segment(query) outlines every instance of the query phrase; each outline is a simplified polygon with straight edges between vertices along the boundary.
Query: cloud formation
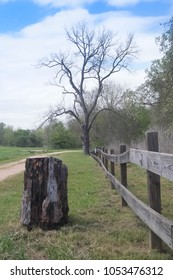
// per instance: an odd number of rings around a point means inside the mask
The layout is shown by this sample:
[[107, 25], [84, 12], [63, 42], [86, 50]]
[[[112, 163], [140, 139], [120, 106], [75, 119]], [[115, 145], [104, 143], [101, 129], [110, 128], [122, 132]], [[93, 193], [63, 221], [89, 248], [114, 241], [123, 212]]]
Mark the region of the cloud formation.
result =
[[134, 5], [142, 1], [140, 0], [107, 0], [107, 3], [110, 5], [120, 7], [131, 5]]
[[[114, 81], [128, 87], [134, 88], [143, 82], [144, 78], [144, 66], [148, 68], [150, 61], [160, 56], [158, 48], [155, 44], [155, 37], [160, 34], [159, 24], [166, 21], [167, 17], [137, 17], [126, 11], [113, 11], [96, 14], [91, 14], [84, 8], [74, 8], [60, 11], [54, 15], [46, 17], [45, 19], [35, 24], [30, 25], [24, 28], [19, 32], [11, 34], [0, 34], [0, 54], [1, 58], [0, 69], [0, 103], [1, 121], [8, 124], [12, 124], [16, 127], [31, 128], [39, 124], [42, 115], [48, 110], [49, 106], [53, 106], [60, 102], [59, 96], [61, 96], [60, 91], [57, 87], [50, 86], [49, 81], [55, 74], [53, 70], [35, 67], [41, 58], [47, 57], [52, 53], [67, 49], [68, 45], [65, 36], [64, 28], [72, 25], [84, 19], [89, 22], [92, 27], [95, 28], [103, 26], [117, 32], [121, 40], [126, 39], [129, 32], [134, 34], [136, 43], [141, 50], [136, 61], [132, 64], [133, 74], [122, 71], [113, 77]], [[95, 0], [77, 1], [33, 0], [39, 4], [51, 4], [55, 5], [65, 3], [73, 2], [77, 5], [80, 2], [92, 2]]]
[[51, 5], [55, 7], [75, 7], [80, 6], [80, 7], [86, 4], [90, 4], [99, 1], [97, 0], [30, 0], [37, 4], [44, 6], [45, 5]]
[[141, 2], [155, 2], [158, 0], [99, 0], [101, 1], [95, 0], [30, 0], [37, 4], [44, 6], [47, 5], [51, 5], [55, 7], [81, 7], [87, 4], [98, 3], [100, 2], [105, 3], [109, 5], [119, 7], [123, 7], [131, 5], [135, 5]]

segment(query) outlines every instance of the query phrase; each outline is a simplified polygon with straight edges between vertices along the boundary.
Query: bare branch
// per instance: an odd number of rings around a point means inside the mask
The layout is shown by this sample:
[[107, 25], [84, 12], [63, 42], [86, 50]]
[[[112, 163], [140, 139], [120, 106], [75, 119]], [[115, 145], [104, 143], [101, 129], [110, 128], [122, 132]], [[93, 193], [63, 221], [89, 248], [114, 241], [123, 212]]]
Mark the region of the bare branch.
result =
[[[120, 71], [123, 69], [128, 69], [129, 59], [133, 57], [136, 52], [136, 48], [133, 42], [133, 35], [129, 36], [125, 46], [119, 43], [119, 41], [115, 35], [109, 30], [105, 29], [99, 33], [95, 30], [89, 30], [85, 21], [73, 26], [70, 30], [66, 30], [67, 39], [72, 44], [76, 51], [66, 53], [60, 52], [57, 54], [51, 54], [50, 59], [44, 59], [41, 66], [52, 68], [56, 70], [55, 80], [58, 87], [62, 88], [62, 95], [73, 95], [73, 106], [71, 110], [64, 107], [58, 107], [55, 111], [51, 112], [48, 118], [57, 117], [63, 114], [68, 114], [76, 119], [81, 124], [81, 128], [87, 139], [87, 136], [95, 119], [99, 113], [94, 114], [96, 108], [99, 100], [102, 98], [102, 93], [105, 81], [113, 74]], [[87, 96], [93, 82], [94, 80], [94, 88], [95, 88], [91, 103], [88, 103]], [[105, 107], [104, 109], [101, 110], [107, 110]]]
[[89, 130], [91, 130], [92, 127], [94, 122], [98, 116], [98, 115], [104, 111], [109, 111], [114, 114], [116, 114], [120, 119], [121, 117], [122, 122], [126, 125], [124, 126], [128, 126], [128, 123], [124, 121], [123, 117], [122, 116], [119, 112], [114, 110], [111, 108], [103, 108], [101, 109], [97, 112], [95, 113], [90, 122], [89, 126]]

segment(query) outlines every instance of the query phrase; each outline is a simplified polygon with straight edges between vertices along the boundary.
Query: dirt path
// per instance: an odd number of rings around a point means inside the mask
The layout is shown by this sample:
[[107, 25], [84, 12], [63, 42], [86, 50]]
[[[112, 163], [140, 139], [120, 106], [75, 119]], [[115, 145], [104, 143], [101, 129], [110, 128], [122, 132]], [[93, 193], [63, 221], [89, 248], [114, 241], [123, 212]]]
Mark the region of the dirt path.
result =
[[[0, 181], [1, 181], [9, 177], [10, 176], [17, 174], [23, 171], [24, 171], [25, 167], [25, 159], [19, 161], [6, 164], [0, 165]], [[74, 152], [76, 151], [72, 151], [68, 150], [70, 151], [57, 152], [49, 153], [44, 155], [40, 155], [32, 156], [32, 158], [34, 158], [44, 156], [58, 155], [58, 154]], [[78, 151], [77, 149], [76, 152]]]
[[25, 160], [23, 160], [23, 161], [11, 163], [12, 164], [8, 164], [4, 165], [6, 164], [0, 166], [0, 181], [1, 181], [12, 175], [18, 174], [19, 173], [23, 171], [24, 171], [25, 165]]

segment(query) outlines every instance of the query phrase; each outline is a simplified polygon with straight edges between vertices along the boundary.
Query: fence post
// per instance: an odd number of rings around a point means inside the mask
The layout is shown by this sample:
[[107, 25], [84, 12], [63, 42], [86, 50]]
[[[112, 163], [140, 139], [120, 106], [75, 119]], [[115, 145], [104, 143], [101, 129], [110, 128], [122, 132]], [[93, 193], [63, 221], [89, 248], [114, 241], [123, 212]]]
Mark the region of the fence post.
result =
[[[105, 158], [103, 154], [101, 154], [101, 159], [104, 166], [105, 166]], [[104, 153], [105, 152], [105, 148], [103, 146], [102, 148], [102, 152]]]
[[[110, 164], [111, 173], [114, 177], [115, 175], [115, 166], [114, 162], [111, 161]], [[110, 154], [114, 154], [114, 149], [111, 149], [110, 152]], [[113, 190], [114, 188], [114, 186], [111, 182], [111, 186]]]
[[[105, 155], [105, 167], [107, 171], [108, 169], [108, 160]], [[107, 154], [108, 153], [108, 149], [105, 149], [105, 153]]]
[[[127, 188], [127, 165], [126, 163], [122, 163], [121, 165], [120, 163], [120, 170], [121, 180], [121, 184]], [[120, 145], [120, 153], [124, 153], [126, 150], [126, 145]], [[123, 197], [122, 198], [122, 206], [126, 206], [128, 205], [126, 201], [125, 201]]]
[[101, 148], [102, 147], [97, 148], [100, 150], [98, 151], [97, 149], [97, 155], [101, 160], [101, 150], [100, 152]]
[[[147, 176], [148, 192], [149, 206], [153, 209], [159, 213], [161, 213], [161, 202], [160, 183], [160, 176], [152, 172], [147, 170]], [[148, 151], [152, 151], [157, 152], [159, 151], [158, 134], [157, 132], [148, 132], [146, 136], [147, 144]], [[153, 232], [150, 229], [149, 234], [149, 244], [151, 249], [157, 249], [161, 251], [162, 249], [162, 242], [160, 238]]]

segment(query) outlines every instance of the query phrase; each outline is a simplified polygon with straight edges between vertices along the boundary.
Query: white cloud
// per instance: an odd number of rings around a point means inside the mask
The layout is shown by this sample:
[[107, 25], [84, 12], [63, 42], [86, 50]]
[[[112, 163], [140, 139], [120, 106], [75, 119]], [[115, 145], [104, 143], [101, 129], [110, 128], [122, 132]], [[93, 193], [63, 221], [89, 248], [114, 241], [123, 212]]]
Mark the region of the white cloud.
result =
[[[119, 7], [123, 7], [133, 5], [135, 5], [141, 2], [156, 2], [159, 0], [106, 0], [106, 1], [109, 5]], [[165, 2], [168, 0], [160, 0]], [[173, 0], [169, 0], [167, 1], [171, 1]]]
[[143, 82], [144, 76], [144, 69], [143, 65], [149, 65], [150, 61], [160, 56], [157, 46], [154, 41], [155, 37], [159, 34], [155, 27], [161, 22], [165, 22], [165, 18], [150, 17], [146, 18], [138, 17], [133, 17], [130, 13], [124, 12], [111, 12], [100, 14], [89, 14], [87, 10], [83, 9], [73, 9], [59, 12], [53, 16], [49, 16], [42, 21], [29, 26], [14, 34], [0, 35], [0, 55], [1, 59], [0, 68], [0, 104], [1, 120], [7, 124], [12, 124], [16, 127], [33, 128], [37, 122], [49, 107], [56, 104], [60, 101], [59, 96], [60, 91], [58, 88], [48, 85], [48, 81], [52, 78], [54, 73], [49, 69], [37, 69], [34, 65], [42, 58], [49, 55], [52, 52], [57, 52], [61, 49], [64, 50], [68, 47], [64, 32], [64, 27], [69, 26], [85, 18], [95, 28], [98, 26], [104, 26], [118, 32], [122, 39], [126, 38], [128, 33], [134, 33], [136, 42], [141, 50], [138, 60], [132, 65], [134, 69], [134, 74], [130, 74], [126, 71], [121, 72], [113, 77], [114, 81], [133, 88]]
[[40, 119], [50, 105], [55, 105], [58, 101], [58, 88], [53, 87], [48, 84], [54, 74], [48, 69], [39, 69], [33, 66], [39, 62], [39, 59], [48, 56], [52, 52], [67, 48], [67, 44], [65, 40], [64, 31], [64, 27], [72, 24], [77, 21], [75, 19], [81, 20], [85, 17], [89, 16], [87, 11], [80, 9], [80, 10], [61, 12], [38, 23], [27, 27], [15, 34], [0, 35], [0, 54], [1, 58], [0, 69], [0, 107], [1, 117], [0, 121], [7, 123], [16, 123], [15, 126], [29, 127], [33, 127], [36, 120]]
[[105, 2], [109, 5], [119, 7], [123, 7], [131, 5], [135, 5], [141, 2], [154, 2], [159, 0], [99, 0], [101, 1], [97, 0], [30, 0], [38, 4], [43, 6], [46, 5], [51, 5], [55, 7], [75, 7], [79, 6], [81, 7], [86, 4], [97, 3], [99, 4], [99, 2]]
[[129, 5], [134, 5], [142, 1], [140, 0], [107, 0], [107, 3], [110, 5], [114, 6], [121, 7]]
[[96, 0], [31, 0], [37, 4], [44, 6], [45, 5], [49, 5], [49, 4], [55, 7], [78, 7], [76, 6], [80, 7], [85, 4], [89, 4], [98, 1]]

